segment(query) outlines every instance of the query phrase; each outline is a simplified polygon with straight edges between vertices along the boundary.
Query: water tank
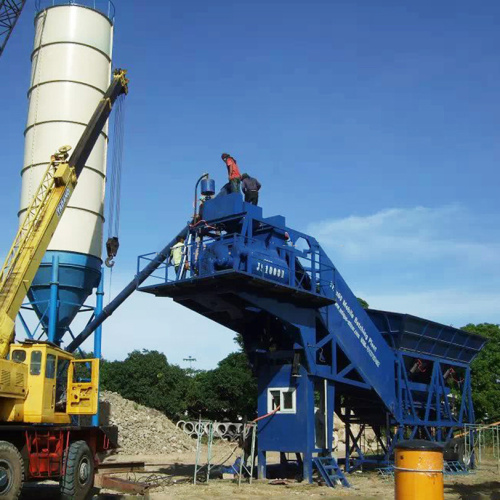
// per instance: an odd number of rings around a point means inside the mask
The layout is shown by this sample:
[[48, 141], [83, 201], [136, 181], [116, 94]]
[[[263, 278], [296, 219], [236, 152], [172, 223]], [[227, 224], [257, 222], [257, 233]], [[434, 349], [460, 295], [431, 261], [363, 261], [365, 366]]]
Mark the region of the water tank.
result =
[[[23, 220], [27, 208], [54, 152], [63, 145], [75, 147], [97, 105], [110, 84], [113, 31], [113, 23], [108, 12], [102, 12], [92, 7], [96, 2], [89, 2], [90, 6], [72, 4], [70, 1], [57, 3], [40, 11], [35, 18], [35, 35], [30, 86], [28, 92], [29, 103], [28, 118], [25, 133], [25, 146], [19, 219]], [[55, 341], [59, 343], [67, 328], [82, 305], [98, 284], [101, 276], [101, 258], [106, 167], [107, 138], [107, 125], [97, 141], [82, 173], [75, 191], [54, 235], [28, 295], [42, 323], [46, 326], [48, 320], [46, 312], [49, 301], [52, 263], [54, 255], [59, 258], [59, 309]]]

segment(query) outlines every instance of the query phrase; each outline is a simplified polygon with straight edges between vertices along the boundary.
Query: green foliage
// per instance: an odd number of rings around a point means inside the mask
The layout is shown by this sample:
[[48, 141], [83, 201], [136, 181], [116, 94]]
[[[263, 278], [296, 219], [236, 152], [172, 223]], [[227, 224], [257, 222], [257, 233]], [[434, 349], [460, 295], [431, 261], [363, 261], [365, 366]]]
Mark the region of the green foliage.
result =
[[235, 337], [233, 339], [234, 342], [238, 345], [239, 349], [239, 351], [243, 351], [244, 349], [244, 344], [243, 337], [241, 333], [236, 333]]
[[357, 299], [360, 304], [364, 309], [368, 309], [369, 307], [369, 305], [363, 298], [357, 297]]
[[197, 418], [200, 414], [205, 418], [222, 420], [226, 418], [234, 421], [239, 416], [245, 416], [252, 418], [256, 415], [257, 397], [257, 383], [248, 364], [247, 355], [241, 351], [229, 355], [219, 363], [216, 369], [200, 373], [194, 377], [187, 396], [188, 412], [192, 417]]
[[472, 380], [471, 378], [474, 408], [477, 422], [485, 421], [491, 422], [500, 420], [500, 326], [495, 324], [484, 323], [476, 325], [469, 324], [462, 328], [467, 331], [479, 334], [489, 339], [486, 345], [471, 365]]
[[125, 361], [103, 362], [101, 366], [101, 385], [103, 389], [117, 392], [126, 398], [149, 407], [162, 411], [172, 418], [181, 417], [186, 407], [186, 395], [190, 382], [188, 375], [179, 366], [169, 364], [165, 355], [157, 351], [135, 351], [129, 354]]
[[171, 418], [185, 417], [186, 412], [193, 418], [197, 418], [201, 414], [203, 418], [235, 420], [239, 416], [255, 417], [257, 401], [257, 384], [249, 366], [245, 352], [232, 353], [220, 362], [216, 369], [207, 371], [185, 369], [169, 364], [165, 355], [157, 351], [144, 350], [131, 352], [124, 361], [116, 361], [110, 362], [103, 360], [101, 364], [101, 388], [116, 392], [126, 398], [149, 407], [157, 409], [167, 414]]

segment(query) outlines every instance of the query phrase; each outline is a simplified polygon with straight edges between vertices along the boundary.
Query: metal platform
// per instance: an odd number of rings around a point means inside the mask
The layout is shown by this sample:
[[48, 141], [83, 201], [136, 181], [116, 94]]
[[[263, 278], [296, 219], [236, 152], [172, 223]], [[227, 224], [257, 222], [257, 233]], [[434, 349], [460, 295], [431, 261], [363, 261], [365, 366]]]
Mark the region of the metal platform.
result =
[[257, 293], [261, 296], [285, 301], [301, 307], [314, 308], [332, 305], [335, 301], [331, 298], [270, 281], [258, 276], [241, 271], [225, 270], [220, 272], [215, 276], [175, 280], [142, 287], [138, 290], [161, 297], [168, 297], [178, 300], [196, 295], [209, 293], [223, 294], [237, 289], [243, 292], [250, 292]]

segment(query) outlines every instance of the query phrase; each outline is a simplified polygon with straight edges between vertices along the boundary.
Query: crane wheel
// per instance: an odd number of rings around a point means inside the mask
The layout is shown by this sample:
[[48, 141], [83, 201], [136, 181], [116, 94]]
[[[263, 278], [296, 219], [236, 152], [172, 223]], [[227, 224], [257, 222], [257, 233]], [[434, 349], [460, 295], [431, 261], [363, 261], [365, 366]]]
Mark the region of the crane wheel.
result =
[[23, 484], [24, 476], [24, 463], [21, 455], [18, 449], [11, 443], [4, 441], [0, 441], [0, 499], [11, 500], [16, 500], [19, 498]]
[[62, 476], [60, 486], [62, 500], [85, 500], [92, 494], [94, 479], [94, 460], [93, 455], [89, 447], [85, 441], [74, 441], [65, 452], [64, 467], [64, 473]]

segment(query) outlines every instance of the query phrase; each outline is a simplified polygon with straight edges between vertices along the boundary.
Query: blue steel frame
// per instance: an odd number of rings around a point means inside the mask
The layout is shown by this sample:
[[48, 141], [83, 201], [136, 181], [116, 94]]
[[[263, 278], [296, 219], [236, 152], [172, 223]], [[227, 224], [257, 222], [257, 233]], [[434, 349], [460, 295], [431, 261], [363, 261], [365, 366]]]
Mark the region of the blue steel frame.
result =
[[[204, 202], [201, 220], [188, 226], [182, 264], [175, 273], [169, 262], [160, 264], [140, 290], [160, 296], [172, 297], [175, 301], [241, 334], [248, 354], [259, 380], [258, 414], [262, 416], [268, 412], [268, 389], [278, 384], [293, 388], [298, 402], [295, 415], [277, 413], [259, 422], [259, 475], [264, 478], [266, 471], [266, 452], [300, 453], [305, 478], [312, 481], [312, 460], [314, 456], [332, 456], [333, 411], [346, 423], [346, 449], [345, 466], [348, 471], [367, 463], [387, 463], [391, 461], [394, 445], [401, 439], [418, 437], [445, 442], [453, 435], [453, 431], [474, 420], [471, 392], [469, 363], [484, 344], [483, 340], [457, 329], [451, 334], [467, 363], [448, 357], [442, 348], [432, 355], [436, 339], [424, 333], [426, 349], [421, 350], [413, 343], [398, 348], [377, 328], [319, 244], [313, 237], [287, 227], [282, 216], [264, 218], [261, 208], [243, 202], [240, 194], [231, 194]], [[368, 426], [373, 429], [382, 450], [381, 456], [371, 457], [364, 455], [360, 438]], [[320, 395], [325, 418], [320, 431], [325, 437], [324, 442], [318, 446], [318, 418], [315, 414], [315, 393]], [[156, 258], [153, 253], [138, 257], [138, 274]], [[460, 373], [464, 379], [454, 388], [449, 381], [449, 373]], [[403, 339], [411, 334], [401, 331], [390, 333]], [[350, 426], [354, 423], [360, 424], [360, 431], [355, 435]]]

